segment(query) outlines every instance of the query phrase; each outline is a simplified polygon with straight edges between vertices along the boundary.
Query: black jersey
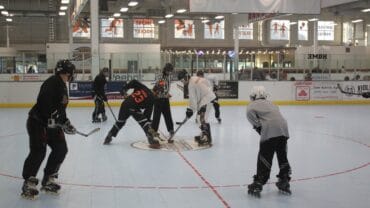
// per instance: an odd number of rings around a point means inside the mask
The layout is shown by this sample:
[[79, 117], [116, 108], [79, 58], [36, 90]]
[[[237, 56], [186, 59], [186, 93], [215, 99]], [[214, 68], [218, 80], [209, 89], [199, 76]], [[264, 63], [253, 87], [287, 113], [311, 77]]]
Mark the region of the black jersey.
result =
[[97, 95], [98, 96], [106, 100], [106, 97], [104, 88], [107, 82], [105, 77], [103, 73], [99, 73], [95, 78], [93, 84], [93, 96]]
[[153, 106], [154, 99], [154, 95], [152, 91], [147, 87], [138, 81], [136, 80], [132, 80], [126, 84], [122, 89], [122, 92], [126, 93], [129, 89], [133, 89], [133, 92], [128, 96], [124, 102], [128, 104], [133, 107], [137, 107], [141, 109], [144, 109], [149, 108]]
[[62, 124], [66, 122], [67, 120], [66, 112], [66, 108], [68, 103], [68, 95], [67, 86], [59, 75], [54, 75], [45, 80], [41, 87], [37, 99], [36, 103], [29, 112], [29, 116], [39, 121], [44, 125], [46, 125], [49, 119], [55, 119], [56, 122]]

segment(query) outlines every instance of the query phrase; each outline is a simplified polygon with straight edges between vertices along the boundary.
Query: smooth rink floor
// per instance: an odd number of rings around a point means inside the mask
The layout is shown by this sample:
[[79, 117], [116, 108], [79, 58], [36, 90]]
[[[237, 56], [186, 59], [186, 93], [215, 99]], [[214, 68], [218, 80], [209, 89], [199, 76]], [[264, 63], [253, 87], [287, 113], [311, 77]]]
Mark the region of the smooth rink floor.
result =
[[[37, 200], [31, 201], [21, 198], [20, 193], [23, 180], [21, 176], [23, 163], [28, 153], [28, 137], [25, 126], [28, 110], [27, 108], [12, 109], [0, 108], [0, 208], [44, 208], [48, 207], [57, 208], [181, 208], [263, 207], [300, 208], [325, 208], [329, 207], [342, 208], [354, 207], [359, 208], [368, 208], [370, 204], [370, 106], [279, 106], [288, 123], [291, 137], [288, 142], [288, 157], [292, 167], [291, 196], [280, 195], [274, 184], [278, 170], [277, 162], [275, 157], [269, 183], [263, 187], [260, 200], [247, 195], [246, 186], [251, 182], [256, 170], [256, 163], [259, 141], [259, 137], [248, 122], [245, 115], [246, 106], [221, 106], [222, 124], [218, 124], [212, 113], [210, 117], [213, 139], [213, 146], [207, 149], [192, 151], [167, 151], [143, 150], [132, 147], [132, 143], [145, 140], [145, 135], [132, 117], [108, 146], [102, 144], [107, 133], [112, 126], [114, 119], [107, 108], [108, 121], [100, 124], [91, 124], [92, 108], [69, 108], [67, 114], [77, 129], [86, 132], [100, 126], [100, 131], [86, 138], [78, 135], [66, 135], [69, 151], [60, 171], [59, 181], [62, 185], [61, 193], [57, 196], [41, 193]], [[180, 129], [175, 137], [191, 139], [200, 131], [193, 117]], [[174, 121], [182, 121], [185, 115], [185, 107], [172, 107]], [[160, 129], [166, 135], [167, 133], [162, 117]], [[45, 160], [39, 171], [38, 178], [42, 177]], [[114, 107], [113, 111], [118, 114], [118, 107]]]

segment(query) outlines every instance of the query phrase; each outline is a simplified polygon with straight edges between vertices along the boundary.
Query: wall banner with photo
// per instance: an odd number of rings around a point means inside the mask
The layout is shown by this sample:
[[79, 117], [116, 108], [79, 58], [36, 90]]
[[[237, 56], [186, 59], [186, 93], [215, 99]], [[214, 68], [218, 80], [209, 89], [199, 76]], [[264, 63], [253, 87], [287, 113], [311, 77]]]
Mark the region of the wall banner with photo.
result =
[[204, 24], [204, 38], [207, 39], [224, 39], [224, 29], [225, 25], [224, 24], [224, 20], [219, 20], [221, 21], [212, 21], [205, 23]]
[[174, 36], [175, 38], [190, 39], [195, 39], [195, 33], [194, 20], [189, 20], [175, 19], [174, 32]]
[[308, 40], [308, 21], [304, 21], [300, 20], [298, 22], [298, 40], [302, 40], [304, 41]]
[[101, 37], [106, 38], [123, 38], [124, 36], [124, 32], [123, 19], [112, 19], [114, 20], [106, 19], [101, 19]]
[[271, 20], [270, 25], [270, 36], [271, 40], [289, 40], [290, 36], [290, 21], [288, 20]]
[[82, 17], [78, 18], [72, 28], [72, 35], [73, 37], [90, 38], [90, 23], [91, 25], [90, 18], [88, 17]]

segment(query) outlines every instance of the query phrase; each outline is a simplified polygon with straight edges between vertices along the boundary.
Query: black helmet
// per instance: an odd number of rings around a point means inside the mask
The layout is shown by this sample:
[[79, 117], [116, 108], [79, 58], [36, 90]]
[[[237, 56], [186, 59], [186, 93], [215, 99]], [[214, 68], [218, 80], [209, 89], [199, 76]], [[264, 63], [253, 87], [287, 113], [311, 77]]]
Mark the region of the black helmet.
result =
[[103, 73], [108, 73], [109, 72], [109, 68], [108, 67], [104, 67], [102, 70]]
[[64, 74], [68, 73], [72, 75], [74, 74], [75, 70], [75, 65], [70, 62], [69, 60], [65, 59], [61, 60], [60, 59], [57, 63], [56, 67], [55, 68], [55, 74]]
[[187, 81], [188, 77], [188, 74], [186, 70], [184, 68], [182, 71], [178, 72], [177, 76], [178, 80], [183, 80]]
[[196, 74], [198, 77], [204, 77], [204, 73], [203, 70], [198, 70]]
[[55, 74], [57, 75], [61, 74], [65, 74], [69, 73], [70, 74], [69, 81], [73, 81], [74, 77], [75, 67], [76, 66], [69, 61], [70, 60], [64, 59], [58, 61], [56, 66], [55, 69]]
[[163, 69], [163, 73], [168, 74], [172, 72], [173, 70], [174, 69], [172, 64], [170, 63], [166, 63], [166, 64]]

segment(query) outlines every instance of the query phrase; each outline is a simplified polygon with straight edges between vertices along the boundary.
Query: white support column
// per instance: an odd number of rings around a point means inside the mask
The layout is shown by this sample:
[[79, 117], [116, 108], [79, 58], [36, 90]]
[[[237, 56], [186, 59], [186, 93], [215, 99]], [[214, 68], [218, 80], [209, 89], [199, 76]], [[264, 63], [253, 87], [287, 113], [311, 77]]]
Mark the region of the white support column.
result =
[[99, 0], [90, 0], [90, 11], [91, 17], [90, 15], [91, 21], [91, 53], [92, 57], [91, 70], [91, 75], [93, 79], [99, 72], [100, 64], [99, 43]]
[[[318, 42], [318, 21], [314, 21], [314, 29], [313, 33], [314, 31], [313, 46], [313, 54], [317, 54]], [[316, 58], [312, 61], [314, 62], [314, 66], [312, 67], [316, 68], [317, 66], [317, 64], [318, 62]], [[309, 72], [312, 72], [312, 68], [311, 71]]]
[[238, 72], [239, 62], [239, 28], [238, 26], [234, 26], [234, 53], [235, 51], [234, 60], [234, 69], [232, 75], [231, 80], [236, 80], [236, 73]]

